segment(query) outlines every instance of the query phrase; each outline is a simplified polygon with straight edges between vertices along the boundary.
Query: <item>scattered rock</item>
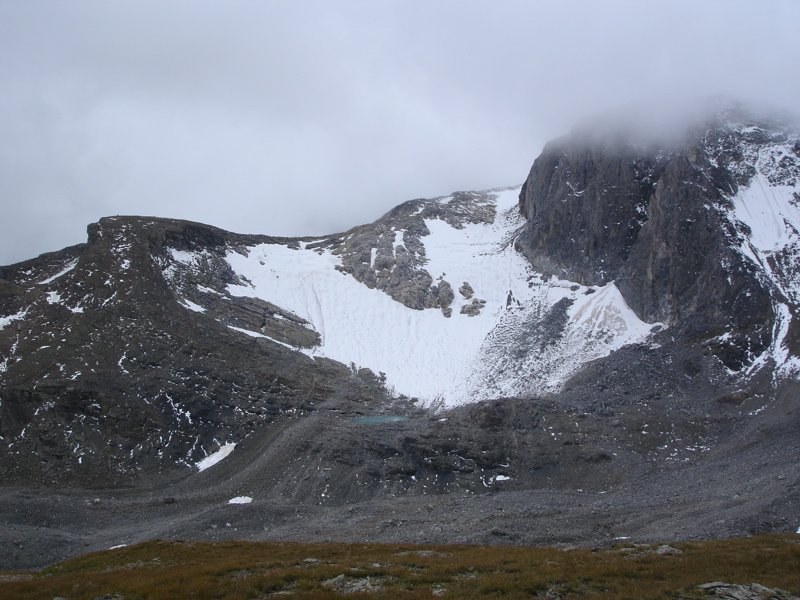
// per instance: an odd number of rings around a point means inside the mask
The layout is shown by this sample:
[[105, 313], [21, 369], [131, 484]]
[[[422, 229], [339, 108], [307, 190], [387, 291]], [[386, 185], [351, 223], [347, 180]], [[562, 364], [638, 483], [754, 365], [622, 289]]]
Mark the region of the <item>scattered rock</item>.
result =
[[468, 282], [463, 282], [459, 289], [459, 293], [466, 299], [472, 298], [474, 294], [474, 290]]
[[501, 537], [505, 537], [511, 535], [506, 531], [498, 528], [494, 528], [490, 531], [491, 535]]
[[684, 552], [679, 549], [665, 544], [660, 546], [652, 552], [659, 555], [676, 555], [681, 554]]
[[447, 281], [441, 280], [437, 287], [437, 293], [439, 302], [443, 315], [448, 318], [452, 315], [452, 308], [449, 308], [455, 297], [452, 287]]
[[0, 574], [0, 582], [7, 582], [26, 581], [30, 580], [34, 578], [34, 574]]
[[771, 589], [757, 583], [752, 583], [748, 585], [738, 584], [731, 584], [720, 582], [714, 582], [696, 586], [700, 589], [703, 590], [710, 596], [725, 600], [764, 600], [768, 599], [785, 600], [800, 600], [800, 597], [792, 595], [788, 592], [777, 588]]
[[466, 304], [462, 306], [460, 312], [470, 317], [479, 315], [482, 310], [486, 304], [486, 301], [481, 299], [473, 298], [471, 304]]
[[244, 579], [254, 576], [255, 574], [254, 572], [244, 569], [246, 570], [240, 570], [234, 571], [229, 574], [229, 578], [233, 580], [237, 580]]
[[371, 577], [355, 578], [341, 574], [333, 578], [322, 582], [322, 585], [344, 594], [349, 594], [365, 592], [379, 592], [382, 588], [378, 583], [378, 579], [374, 584]]

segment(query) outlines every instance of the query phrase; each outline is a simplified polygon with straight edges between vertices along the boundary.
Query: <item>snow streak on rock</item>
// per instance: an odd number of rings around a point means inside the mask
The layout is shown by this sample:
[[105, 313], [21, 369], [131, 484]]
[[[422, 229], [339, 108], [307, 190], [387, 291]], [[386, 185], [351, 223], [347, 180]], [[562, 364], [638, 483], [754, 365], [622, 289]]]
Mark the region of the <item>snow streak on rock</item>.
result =
[[739, 233], [738, 248], [780, 292], [775, 298], [776, 321], [771, 347], [750, 366], [751, 371], [763, 366], [768, 359], [773, 360], [783, 375], [800, 371], [800, 359], [790, 356], [785, 344], [792, 315], [791, 306], [800, 306], [800, 169], [797, 158], [797, 143], [757, 126], [749, 126], [740, 130], [743, 136], [774, 137], [773, 143], [744, 143], [743, 150], [745, 165], [752, 170], [753, 175], [747, 186], [739, 189], [732, 199], [733, 206], [728, 215], [731, 222]]

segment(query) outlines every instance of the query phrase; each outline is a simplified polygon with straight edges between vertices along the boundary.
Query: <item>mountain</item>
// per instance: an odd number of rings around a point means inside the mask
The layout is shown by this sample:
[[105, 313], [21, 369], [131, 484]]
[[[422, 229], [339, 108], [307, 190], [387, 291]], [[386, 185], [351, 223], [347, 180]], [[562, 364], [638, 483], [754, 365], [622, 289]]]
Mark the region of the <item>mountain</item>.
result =
[[687, 133], [688, 141], [670, 147], [644, 148], [639, 144], [594, 137], [591, 131], [572, 139], [553, 141], [535, 163], [521, 197], [521, 207], [529, 222], [519, 242], [534, 266], [581, 283], [601, 285], [614, 280], [633, 311], [647, 322], [659, 321], [691, 340], [706, 344], [729, 370], [753, 369], [756, 357], [796, 371], [797, 331], [798, 190], [799, 176], [797, 130], [777, 120], [756, 120], [741, 107], [733, 105]]
[[0, 457], [3, 566], [41, 565], [74, 552], [156, 537], [598, 544], [621, 538], [664, 540], [796, 530], [800, 516], [797, 463], [800, 279], [800, 132], [790, 121], [727, 102], [665, 137], [649, 137], [613, 119], [586, 125], [547, 145], [522, 186], [405, 202], [376, 221], [336, 235], [295, 239], [237, 234], [192, 222], [144, 217], [109, 217], [89, 226], [89, 242], [0, 269]]

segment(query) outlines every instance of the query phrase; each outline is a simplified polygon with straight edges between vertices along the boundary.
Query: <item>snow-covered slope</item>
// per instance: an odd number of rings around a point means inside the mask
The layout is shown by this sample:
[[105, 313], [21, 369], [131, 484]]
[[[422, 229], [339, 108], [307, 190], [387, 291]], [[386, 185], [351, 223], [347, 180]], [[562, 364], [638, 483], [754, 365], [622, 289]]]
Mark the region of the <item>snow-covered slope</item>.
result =
[[[642, 323], [628, 307], [613, 283], [600, 288], [589, 288], [536, 273], [514, 247], [515, 234], [523, 222], [517, 207], [518, 187], [489, 194], [497, 206], [493, 223], [458, 223], [460, 229], [440, 219], [424, 219], [430, 235], [423, 236], [425, 268], [434, 281], [448, 280], [457, 288], [450, 318], [438, 309], [413, 310], [381, 291], [369, 288], [341, 270], [341, 258], [325, 248], [262, 243], [243, 252], [228, 252], [226, 259], [243, 285], [228, 285], [230, 295], [264, 299], [308, 322], [319, 334], [320, 344], [310, 349], [298, 349], [310, 355], [328, 357], [358, 368], [366, 367], [385, 379], [386, 386], [397, 394], [416, 397], [425, 402], [451, 406], [500, 396], [531, 395], [555, 390], [582, 365], [625, 345], [644, 341], [655, 325]], [[174, 257], [188, 266], [201, 258], [190, 253], [174, 253]], [[453, 201], [451, 197], [428, 201], [442, 204]], [[264, 335], [251, 330], [242, 334]]]

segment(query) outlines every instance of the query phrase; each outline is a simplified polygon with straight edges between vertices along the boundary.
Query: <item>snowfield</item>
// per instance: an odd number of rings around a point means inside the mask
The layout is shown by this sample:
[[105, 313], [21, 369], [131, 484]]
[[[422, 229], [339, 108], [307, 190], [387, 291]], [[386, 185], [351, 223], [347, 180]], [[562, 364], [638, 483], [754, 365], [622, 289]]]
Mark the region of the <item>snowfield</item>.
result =
[[[585, 364], [627, 344], [645, 341], [654, 325], [641, 322], [628, 307], [614, 284], [591, 289], [566, 281], [543, 277], [532, 270], [526, 259], [514, 250], [513, 239], [523, 221], [517, 210], [518, 188], [496, 193], [497, 216], [492, 224], [466, 224], [459, 230], [439, 219], [425, 220], [431, 235], [423, 237], [428, 271], [435, 281], [445, 278], [457, 292], [449, 319], [438, 309], [412, 310], [336, 269], [340, 258], [324, 250], [293, 249], [279, 244], [263, 244], [251, 248], [248, 257], [233, 251], [225, 257], [235, 272], [250, 284], [229, 286], [230, 295], [262, 298], [310, 322], [321, 337], [321, 344], [310, 351], [310, 355], [328, 357], [352, 366], [369, 368], [377, 375], [384, 374], [387, 386], [396, 393], [418, 398], [428, 404], [457, 405], [505, 395], [528, 395], [557, 390], [568, 376]], [[530, 327], [546, 318], [550, 309], [561, 299], [569, 301], [563, 332], [543, 345], [530, 344]], [[474, 297], [486, 302], [477, 317], [460, 313], [461, 307], [472, 302], [457, 291], [465, 281], [474, 289]], [[509, 365], [507, 344], [516, 344], [525, 352]]]

